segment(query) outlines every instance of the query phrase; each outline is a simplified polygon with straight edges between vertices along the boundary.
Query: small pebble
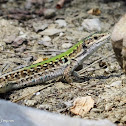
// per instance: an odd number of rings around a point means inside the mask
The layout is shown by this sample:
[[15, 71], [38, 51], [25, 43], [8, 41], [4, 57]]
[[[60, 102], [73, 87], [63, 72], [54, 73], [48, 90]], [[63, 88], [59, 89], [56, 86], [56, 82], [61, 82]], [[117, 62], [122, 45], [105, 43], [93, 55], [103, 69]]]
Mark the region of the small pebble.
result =
[[60, 26], [58, 27], [66, 27], [67, 25], [66, 21], [64, 20], [59, 19], [59, 20], [54, 21]]
[[82, 23], [83, 28], [88, 31], [101, 31], [101, 23], [99, 19], [97, 18], [93, 19], [85, 19]]
[[53, 46], [50, 41], [44, 41], [42, 40], [38, 42], [39, 45], [43, 45], [49, 47], [53, 47]]
[[50, 29], [46, 29], [40, 33], [41, 35], [50, 36], [57, 34], [64, 31], [65, 30], [53, 28], [48, 28]]
[[33, 23], [33, 27], [35, 31], [36, 32], [45, 30], [48, 26], [48, 24], [37, 23]]
[[63, 103], [68, 107], [71, 107], [72, 106], [72, 102], [74, 101], [68, 101], [66, 102]]
[[121, 118], [121, 121], [126, 122], [126, 114], [125, 116]]
[[41, 31], [45, 30], [48, 26], [48, 24], [44, 24], [41, 22], [36, 23], [38, 22], [34, 22], [33, 24], [33, 28], [35, 32]]
[[41, 39], [44, 41], [51, 41], [51, 38], [49, 36], [45, 36]]
[[122, 83], [122, 81], [117, 81], [113, 82], [110, 86], [115, 87], [120, 86]]
[[56, 14], [55, 10], [53, 9], [46, 9], [44, 12], [44, 17], [47, 19], [49, 19], [55, 16]]
[[6, 47], [6, 43], [1, 41], [0, 44], [0, 51], [3, 51]]
[[40, 95], [40, 92], [37, 92], [36, 94], [37, 96]]
[[62, 43], [62, 48], [66, 49], [71, 47], [73, 45], [70, 43], [64, 43], [63, 45]]
[[109, 103], [105, 105], [105, 110], [108, 111], [112, 110], [113, 104], [114, 103]]
[[24, 38], [20, 36], [18, 36], [14, 41], [12, 44], [12, 46], [16, 48], [23, 44], [23, 43], [27, 43], [27, 40]]
[[47, 104], [43, 104], [41, 105], [40, 105], [36, 108], [43, 109], [50, 110], [51, 106]]
[[107, 67], [104, 72], [107, 74], [111, 72], [110, 71], [109, 67]]
[[37, 104], [37, 101], [35, 100], [26, 100], [28, 101], [24, 101], [25, 105], [29, 106], [33, 106]]
[[59, 35], [60, 37], [64, 35], [64, 33], [62, 31]]

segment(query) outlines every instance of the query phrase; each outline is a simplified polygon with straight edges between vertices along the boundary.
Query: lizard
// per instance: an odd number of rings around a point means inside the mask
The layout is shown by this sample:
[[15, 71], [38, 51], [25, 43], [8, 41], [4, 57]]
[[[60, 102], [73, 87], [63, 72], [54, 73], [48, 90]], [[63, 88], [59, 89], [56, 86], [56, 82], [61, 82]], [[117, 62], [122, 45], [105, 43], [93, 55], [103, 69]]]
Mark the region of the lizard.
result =
[[78, 42], [70, 48], [67, 51], [55, 56], [41, 62], [27, 66], [23, 68], [6, 73], [0, 76], [0, 93], [5, 93], [9, 91], [18, 89], [39, 84], [41, 84], [60, 77], [64, 77], [65, 80], [70, 83], [72, 82], [71, 76], [79, 77], [79, 76], [75, 70], [80, 64], [81, 66], [83, 62], [99, 48], [106, 42], [109, 40], [110, 36], [111, 35], [107, 32], [96, 32], [86, 37]]

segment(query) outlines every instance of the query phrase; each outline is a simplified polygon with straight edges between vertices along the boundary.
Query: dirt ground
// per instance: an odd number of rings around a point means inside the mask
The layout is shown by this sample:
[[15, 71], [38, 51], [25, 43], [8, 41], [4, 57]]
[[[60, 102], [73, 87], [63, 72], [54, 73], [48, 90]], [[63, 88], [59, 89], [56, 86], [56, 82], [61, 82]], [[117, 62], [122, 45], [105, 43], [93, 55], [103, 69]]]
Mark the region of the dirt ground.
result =
[[[56, 4], [59, 0], [48, 0], [43, 3], [38, 0], [31, 0], [31, 4], [28, 0], [27, 1], [19, 0], [20, 1], [13, 0], [8, 1], [1, 1], [0, 8], [0, 62], [1, 74], [5, 73], [24, 66], [31, 64], [39, 58], [44, 57], [42, 58], [54, 56], [64, 51], [74, 44], [79, 40], [95, 31], [89, 32], [82, 28], [82, 23], [84, 19], [88, 19], [99, 18], [101, 22], [102, 27], [102, 31], [107, 31], [112, 32], [113, 27], [120, 17], [125, 14], [126, 10], [125, 2], [121, 1], [111, 2], [112, 1], [107, 2], [100, 0], [74, 0], [70, 2], [65, 4], [62, 9], [56, 9]], [[75, 80], [72, 85], [62, 82], [53, 82], [49, 85], [37, 85], [32, 87], [28, 87], [21, 89], [12, 91], [8, 93], [1, 95], [1, 98], [15, 102], [18, 104], [32, 107], [40, 109], [72, 116], [78, 116], [71, 113], [69, 109], [72, 105], [75, 98], [79, 97], [90, 96], [94, 99], [95, 103], [94, 107], [86, 114], [80, 118], [89, 119], [104, 119], [106, 118], [119, 125], [126, 124], [126, 89], [125, 82], [122, 83], [122, 80], [124, 80], [125, 76], [122, 71], [115, 58], [110, 41], [109, 41], [95, 53], [91, 57], [85, 61], [83, 65], [84, 69], [82, 75], [89, 78], [88, 80], [83, 80], [79, 82]], [[101, 10], [101, 14], [98, 16], [86, 13], [89, 10], [93, 8], [98, 8]], [[43, 8], [50, 9], [54, 9], [51, 15], [47, 14], [43, 14]], [[65, 20], [66, 24], [61, 27], [55, 22], [59, 19]], [[44, 31], [51, 28], [53, 33], [49, 33], [52, 31], [44, 32]], [[36, 92], [37, 89], [41, 89], [40, 91]], [[34, 94], [31, 92], [35, 92]]]

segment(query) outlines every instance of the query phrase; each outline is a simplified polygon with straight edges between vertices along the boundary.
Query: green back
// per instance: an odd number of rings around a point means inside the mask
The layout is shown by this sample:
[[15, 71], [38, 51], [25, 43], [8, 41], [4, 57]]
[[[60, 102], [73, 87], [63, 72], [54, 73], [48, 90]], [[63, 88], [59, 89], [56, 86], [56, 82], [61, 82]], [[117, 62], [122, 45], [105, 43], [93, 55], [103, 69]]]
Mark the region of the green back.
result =
[[65, 57], [67, 56], [73, 52], [73, 50], [76, 50], [79, 45], [83, 43], [82, 39], [81, 41], [80, 41], [72, 47], [65, 52], [62, 53], [56, 56], [44, 61], [34, 64], [24, 68], [24, 69], [28, 69], [36, 67], [39, 65], [41, 65], [46, 64], [50, 62], [54, 62], [58, 59], [62, 59], [60, 58]]

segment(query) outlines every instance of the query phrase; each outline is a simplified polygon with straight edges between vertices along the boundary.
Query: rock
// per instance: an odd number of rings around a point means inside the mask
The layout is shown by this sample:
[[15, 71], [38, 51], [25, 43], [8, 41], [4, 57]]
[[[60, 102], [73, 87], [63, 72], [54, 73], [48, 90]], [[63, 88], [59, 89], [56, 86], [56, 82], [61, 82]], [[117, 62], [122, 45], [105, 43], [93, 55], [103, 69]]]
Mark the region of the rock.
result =
[[15, 52], [19, 52], [22, 53], [26, 50], [27, 46], [24, 44], [20, 47], [15, 49]]
[[20, 36], [19, 36], [13, 41], [12, 46], [16, 48], [23, 44], [23, 43], [27, 43], [27, 40], [24, 38]]
[[6, 43], [2, 41], [0, 43], [0, 51], [3, 51], [6, 47]]
[[38, 43], [39, 45], [43, 45], [49, 47], [53, 47], [53, 45], [52, 45], [50, 40], [51, 38], [50, 37], [48, 38], [49, 37], [45, 38], [47, 37], [43, 38], [40, 42], [39, 40]]
[[44, 41], [51, 41], [51, 38], [49, 36], [45, 36], [41, 39]]
[[108, 67], [104, 69], [104, 71], [106, 74], [110, 73], [115, 72], [116, 68], [116, 65], [110, 64], [107, 66]]
[[64, 31], [65, 30], [53, 28], [48, 28], [50, 29], [47, 29], [40, 33], [41, 35], [50, 36], [57, 34]]
[[34, 94], [38, 95], [36, 96], [40, 95], [40, 92], [38, 92]]
[[101, 31], [101, 23], [99, 19], [97, 18], [93, 18], [95, 19], [85, 19], [82, 23], [83, 28], [88, 31]]
[[33, 25], [33, 27], [35, 31], [36, 32], [45, 30], [48, 26], [48, 24], [42, 24], [42, 22], [37, 22], [39, 23], [34, 22]]
[[46, 0], [49, 2], [53, 2], [55, 0]]
[[122, 81], [116, 81], [111, 84], [109, 85], [113, 87], [120, 86], [122, 83]]
[[41, 109], [46, 110], [50, 110], [51, 106], [52, 105], [45, 104], [41, 104], [43, 105], [39, 105], [38, 108]]
[[73, 45], [70, 43], [64, 43], [63, 45], [62, 43], [62, 48], [67, 49], [71, 47]]
[[117, 126], [114, 124], [110, 121], [106, 119], [104, 120], [89, 120], [71, 117], [59, 114], [52, 113], [45, 111], [40, 110], [31, 108], [29, 107], [21, 106], [8, 101], [0, 100], [0, 122], [1, 126], [17, 126], [18, 123], [18, 126], [60, 126], [67, 126], [65, 125], [73, 126], [71, 125], [78, 126], [112, 126]]
[[60, 37], [64, 35], [64, 33], [62, 31], [59, 35]]
[[44, 17], [47, 19], [54, 17], [56, 14], [54, 9], [46, 9], [44, 12]]
[[121, 69], [122, 67], [124, 71], [126, 74], [126, 13], [119, 21], [115, 26], [113, 30], [111, 38], [111, 42], [113, 47], [114, 53], [115, 51], [116, 58], [118, 62], [121, 67]]
[[121, 121], [126, 122], [126, 114], [121, 120]]
[[12, 36], [5, 36], [7, 37], [2, 40], [5, 41], [6, 44], [11, 44], [16, 38], [16, 36], [14, 35], [10, 35]]
[[25, 105], [29, 106], [33, 106], [38, 102], [36, 100], [26, 100], [25, 103]]
[[54, 21], [60, 26], [58, 27], [66, 27], [67, 25], [66, 21], [64, 20], [59, 19], [59, 20]]

